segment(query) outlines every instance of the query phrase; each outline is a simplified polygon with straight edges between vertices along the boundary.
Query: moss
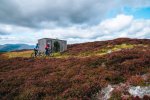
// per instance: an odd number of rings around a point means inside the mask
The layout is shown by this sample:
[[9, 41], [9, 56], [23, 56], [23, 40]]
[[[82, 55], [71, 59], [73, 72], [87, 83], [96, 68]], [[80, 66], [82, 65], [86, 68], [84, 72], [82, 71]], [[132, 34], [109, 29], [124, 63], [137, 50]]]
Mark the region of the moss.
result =
[[105, 80], [110, 82], [112, 84], [117, 84], [122, 83], [126, 80], [121, 76], [114, 76], [116, 77], [112, 76], [111, 77], [109, 76], [105, 78]]
[[107, 100], [122, 100], [121, 96], [121, 92], [117, 91], [119, 92], [112, 93], [111, 97]]
[[88, 51], [86, 52], [82, 52], [77, 56], [89, 56], [93, 55], [93, 52]]
[[61, 55], [61, 53], [57, 52], [58, 53], [53, 53], [53, 57], [60, 57]]
[[113, 79], [114, 83], [114, 84], [118, 84], [125, 81], [125, 79], [123, 77], [119, 76], [118, 76]]
[[93, 67], [91, 68], [96, 68], [100, 66], [106, 62], [106, 60], [104, 59], [98, 59], [92, 62], [88, 63], [88, 66]]
[[21, 95], [16, 96], [14, 100], [40, 100], [46, 95], [42, 92], [43, 91], [35, 87], [31, 87], [30, 89], [27, 89], [21, 93], [19, 94]]

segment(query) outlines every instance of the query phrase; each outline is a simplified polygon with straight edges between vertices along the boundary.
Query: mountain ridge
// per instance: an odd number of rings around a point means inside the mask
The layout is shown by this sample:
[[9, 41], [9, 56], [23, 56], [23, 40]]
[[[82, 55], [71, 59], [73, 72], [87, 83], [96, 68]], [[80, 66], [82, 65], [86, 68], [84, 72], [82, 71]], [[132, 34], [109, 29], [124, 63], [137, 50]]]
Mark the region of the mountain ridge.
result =
[[34, 45], [22, 44], [3, 44], [5, 45], [0, 45], [0, 52], [6, 52], [19, 50], [28, 49], [33, 49], [34, 47]]

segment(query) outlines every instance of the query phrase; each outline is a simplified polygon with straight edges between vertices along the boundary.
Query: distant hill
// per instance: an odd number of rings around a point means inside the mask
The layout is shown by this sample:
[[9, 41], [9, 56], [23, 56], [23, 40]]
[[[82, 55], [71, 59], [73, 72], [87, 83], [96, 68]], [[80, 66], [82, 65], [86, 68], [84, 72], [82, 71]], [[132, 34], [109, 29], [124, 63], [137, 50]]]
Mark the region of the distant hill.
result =
[[18, 50], [27, 49], [33, 49], [34, 47], [34, 45], [22, 44], [3, 44], [5, 45], [0, 45], [0, 52], [5, 52]]

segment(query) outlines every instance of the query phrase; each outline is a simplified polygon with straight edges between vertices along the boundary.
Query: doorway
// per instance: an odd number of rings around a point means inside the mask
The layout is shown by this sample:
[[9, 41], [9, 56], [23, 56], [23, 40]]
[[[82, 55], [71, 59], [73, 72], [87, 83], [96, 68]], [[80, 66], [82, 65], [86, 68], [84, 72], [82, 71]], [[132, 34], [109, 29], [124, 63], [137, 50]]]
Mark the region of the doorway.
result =
[[57, 41], [55, 41], [54, 44], [54, 52], [60, 52], [60, 43]]

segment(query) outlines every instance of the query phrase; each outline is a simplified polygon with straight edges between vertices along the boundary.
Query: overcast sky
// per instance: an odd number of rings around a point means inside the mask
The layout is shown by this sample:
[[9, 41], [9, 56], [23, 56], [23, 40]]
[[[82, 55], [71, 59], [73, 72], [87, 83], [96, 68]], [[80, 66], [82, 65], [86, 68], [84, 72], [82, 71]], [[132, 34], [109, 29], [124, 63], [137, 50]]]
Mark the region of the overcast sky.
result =
[[68, 43], [76, 43], [106, 40], [123, 37], [136, 38], [145, 38], [150, 39], [150, 0], [0, 0], [0, 44], [13, 44], [18, 43], [35, 44], [37, 41], [37, 39], [44, 38], [53, 38], [64, 39], [68, 41]]

